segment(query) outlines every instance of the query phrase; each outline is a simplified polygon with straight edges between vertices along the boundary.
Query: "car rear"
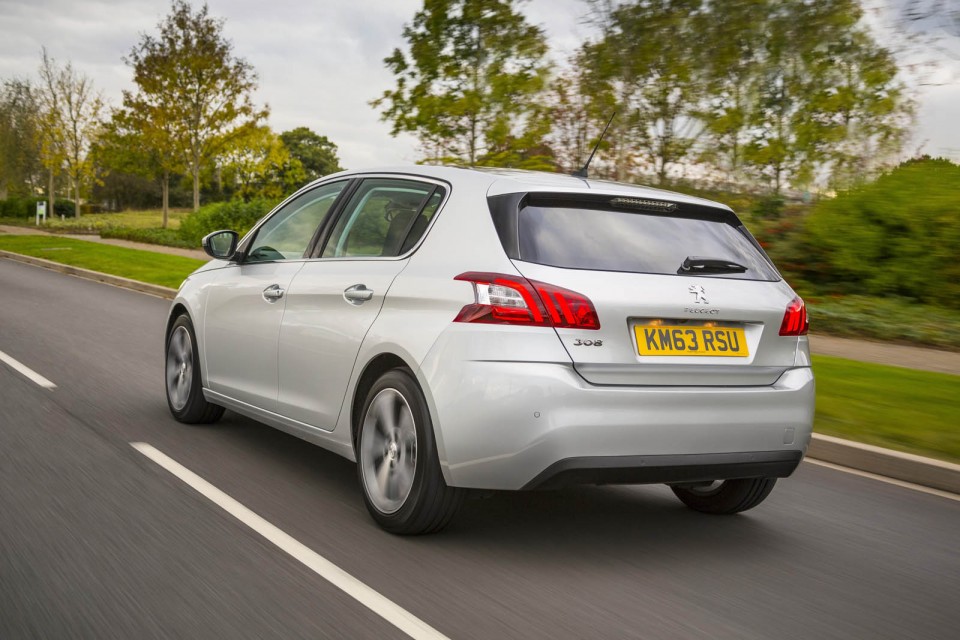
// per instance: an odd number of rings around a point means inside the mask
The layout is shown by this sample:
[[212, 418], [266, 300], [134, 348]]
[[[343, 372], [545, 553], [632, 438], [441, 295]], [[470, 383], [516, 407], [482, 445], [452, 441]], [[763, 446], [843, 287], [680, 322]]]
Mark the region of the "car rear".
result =
[[571, 483], [642, 482], [695, 483], [721, 479], [787, 476], [799, 464], [811, 434], [814, 386], [806, 336], [806, 313], [802, 303], [737, 217], [721, 205], [670, 194], [618, 187], [606, 193], [596, 183], [593, 190], [514, 190], [490, 196], [486, 204], [502, 250], [509, 261], [497, 260], [498, 271], [471, 264], [454, 278], [464, 283], [465, 303], [422, 364], [435, 401], [446, 480], [456, 486], [508, 489], [560, 486]]

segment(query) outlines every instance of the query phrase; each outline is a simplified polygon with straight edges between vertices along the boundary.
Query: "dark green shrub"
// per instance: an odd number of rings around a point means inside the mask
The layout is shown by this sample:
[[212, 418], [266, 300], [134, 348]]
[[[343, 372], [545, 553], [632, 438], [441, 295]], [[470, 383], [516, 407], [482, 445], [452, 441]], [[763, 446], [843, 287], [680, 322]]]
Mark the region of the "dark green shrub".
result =
[[243, 235], [261, 218], [265, 215], [278, 203], [274, 200], [255, 199], [248, 202], [237, 200], [206, 205], [199, 210], [187, 216], [181, 220], [179, 232], [180, 239], [192, 247], [199, 247], [201, 239], [210, 232], [223, 229], [231, 229]]
[[100, 236], [106, 238], [120, 239], [160, 245], [189, 248], [197, 248], [196, 244], [188, 243], [181, 238], [177, 230], [158, 228], [140, 228], [114, 227], [101, 229]]
[[66, 199], [56, 199], [54, 205], [54, 213], [57, 217], [61, 216], [67, 217], [71, 217], [75, 216], [75, 205], [74, 201]]
[[821, 252], [824, 261], [823, 270], [814, 277], [821, 291], [882, 296], [898, 296], [952, 308], [960, 307], [960, 166], [945, 160], [924, 158], [905, 163], [871, 183], [819, 203], [806, 221], [807, 244]]

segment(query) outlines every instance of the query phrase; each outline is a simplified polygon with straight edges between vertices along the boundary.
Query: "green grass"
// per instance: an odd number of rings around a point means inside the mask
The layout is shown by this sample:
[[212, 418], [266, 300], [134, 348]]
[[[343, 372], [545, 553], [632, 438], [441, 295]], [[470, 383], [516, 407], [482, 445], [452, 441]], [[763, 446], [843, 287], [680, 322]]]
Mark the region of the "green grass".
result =
[[84, 240], [38, 235], [28, 236], [0, 235], [0, 249], [140, 281], [175, 288], [194, 270], [206, 262], [202, 260], [102, 244]]
[[957, 400], [960, 396], [960, 376], [921, 371], [815, 355], [813, 361], [817, 390], [815, 431], [821, 433], [960, 463], [960, 424], [957, 419]]
[[[118, 213], [103, 213], [82, 215], [79, 219], [72, 217], [66, 217], [63, 221], [58, 218], [49, 217], [45, 224], [40, 225], [41, 229], [66, 233], [95, 232], [105, 228], [160, 228], [162, 223], [162, 210], [126, 211]], [[190, 209], [178, 209], [169, 211], [169, 229], [178, 229], [181, 219], [190, 213]], [[0, 218], [0, 224], [19, 226], [34, 226], [35, 217], [28, 218]]]

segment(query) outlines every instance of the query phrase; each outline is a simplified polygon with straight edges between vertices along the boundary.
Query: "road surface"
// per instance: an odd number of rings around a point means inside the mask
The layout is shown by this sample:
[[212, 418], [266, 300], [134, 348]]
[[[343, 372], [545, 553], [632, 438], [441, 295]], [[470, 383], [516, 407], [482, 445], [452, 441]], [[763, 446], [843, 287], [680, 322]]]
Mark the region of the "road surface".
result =
[[230, 413], [216, 426], [183, 426], [169, 417], [162, 386], [162, 334], [169, 301], [0, 259], [0, 351], [56, 386], [52, 389], [0, 362], [0, 638], [403, 638], [403, 632], [359, 598], [336, 586], [133, 448], [130, 443], [147, 443], [258, 515], [274, 527], [437, 632], [452, 638], [955, 638], [960, 622], [960, 502], [806, 463], [756, 510], [734, 517], [711, 517], [686, 510], [665, 487], [592, 487], [556, 492], [506, 494], [470, 501], [447, 531], [430, 537], [396, 538], [376, 528], [363, 507], [353, 464], [297, 439]]

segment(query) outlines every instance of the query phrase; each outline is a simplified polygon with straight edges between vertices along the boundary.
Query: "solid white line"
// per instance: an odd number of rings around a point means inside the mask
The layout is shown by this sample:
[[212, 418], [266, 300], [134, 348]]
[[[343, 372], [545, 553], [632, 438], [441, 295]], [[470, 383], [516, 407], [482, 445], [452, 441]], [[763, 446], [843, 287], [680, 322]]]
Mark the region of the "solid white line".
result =
[[4, 352], [0, 351], [0, 360], [8, 365], [12, 368], [38, 385], [45, 388], [50, 389], [56, 388], [55, 384], [46, 378], [32, 370]]
[[165, 469], [288, 554], [411, 637], [418, 639], [446, 639], [444, 635], [286, 533], [149, 444], [136, 442], [130, 444], [141, 453]]
[[805, 462], [847, 473], [924, 493], [956, 501], [960, 501], [960, 495], [891, 478], [819, 460], [809, 458], [805, 458]]

